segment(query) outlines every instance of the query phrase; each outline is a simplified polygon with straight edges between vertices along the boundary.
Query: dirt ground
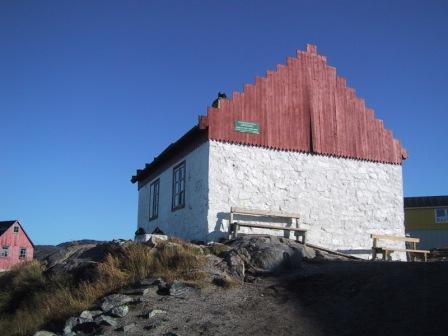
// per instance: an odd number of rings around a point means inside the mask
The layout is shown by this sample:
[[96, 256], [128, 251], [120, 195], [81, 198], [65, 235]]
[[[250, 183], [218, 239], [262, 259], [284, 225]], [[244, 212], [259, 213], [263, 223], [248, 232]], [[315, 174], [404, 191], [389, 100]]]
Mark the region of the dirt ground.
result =
[[[271, 277], [257, 277], [253, 283], [247, 283], [228, 289], [224, 289], [213, 286], [198, 290], [189, 290], [179, 297], [158, 295], [154, 287], [146, 297], [148, 302], [132, 306], [130, 314], [120, 321], [120, 326], [136, 322], [136, 326], [126, 335], [302, 335], [307, 336], [330, 335], [382, 335], [448, 335], [444, 321], [448, 296], [448, 263], [410, 263], [388, 262], [336, 261], [315, 261], [304, 263], [303, 267], [293, 274]], [[141, 316], [153, 309], [166, 311], [151, 318]], [[117, 331], [105, 330], [105, 335], [113, 335]]]

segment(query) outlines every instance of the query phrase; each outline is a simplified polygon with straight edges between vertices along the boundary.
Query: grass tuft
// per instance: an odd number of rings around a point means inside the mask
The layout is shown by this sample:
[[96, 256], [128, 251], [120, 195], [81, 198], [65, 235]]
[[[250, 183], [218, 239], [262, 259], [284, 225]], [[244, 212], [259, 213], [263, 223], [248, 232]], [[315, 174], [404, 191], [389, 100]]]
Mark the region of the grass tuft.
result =
[[130, 243], [110, 250], [102, 262], [98, 263], [89, 273], [89, 279], [80, 280], [71, 274], [65, 274], [51, 275], [46, 273], [44, 267], [37, 261], [28, 262], [15, 267], [10, 271], [0, 275], [0, 328], [2, 336], [29, 335], [41, 329], [60, 330], [67, 318], [78, 314], [83, 310], [91, 308], [98, 299], [124, 286], [130, 285], [141, 279], [151, 276], [163, 278], [167, 281], [182, 280], [201, 286], [205, 274], [200, 271], [206, 260], [201, 249], [179, 240], [160, 243], [155, 249], [144, 244]]

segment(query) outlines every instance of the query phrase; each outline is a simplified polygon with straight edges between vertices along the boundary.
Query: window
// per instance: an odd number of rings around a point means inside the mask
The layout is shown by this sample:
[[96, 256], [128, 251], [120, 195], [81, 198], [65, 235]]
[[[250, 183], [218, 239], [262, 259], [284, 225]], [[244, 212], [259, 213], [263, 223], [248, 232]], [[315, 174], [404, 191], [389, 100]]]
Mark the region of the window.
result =
[[16, 235], [19, 231], [19, 227], [18, 226], [14, 226], [13, 231]]
[[19, 257], [19, 259], [25, 259], [26, 257], [26, 248], [20, 248]]
[[186, 165], [184, 160], [183, 162], [176, 166], [173, 170], [173, 177], [172, 200], [172, 211], [185, 207], [185, 187], [186, 169]]
[[8, 257], [9, 253], [9, 246], [3, 246], [1, 250], [0, 251], [0, 257]]
[[437, 208], [439, 209], [435, 209], [435, 222], [438, 223], [448, 223], [448, 208]]
[[157, 180], [150, 184], [150, 193], [149, 212], [149, 220], [156, 219], [158, 216], [159, 199], [160, 179], [157, 179]]

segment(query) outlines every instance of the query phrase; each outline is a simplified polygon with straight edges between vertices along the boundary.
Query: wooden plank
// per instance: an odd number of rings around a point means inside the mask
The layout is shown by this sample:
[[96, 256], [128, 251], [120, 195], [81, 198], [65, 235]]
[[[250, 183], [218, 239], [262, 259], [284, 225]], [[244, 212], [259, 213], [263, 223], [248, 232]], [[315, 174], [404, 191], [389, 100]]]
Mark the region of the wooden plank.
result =
[[376, 239], [392, 240], [399, 241], [415, 242], [416, 243], [420, 242], [420, 239], [418, 238], [406, 237], [395, 236], [387, 235], [383, 235], [371, 234], [371, 238]]
[[382, 250], [390, 252], [396, 251], [397, 252], [402, 252], [419, 253], [430, 253], [430, 251], [428, 250], [418, 250], [410, 249], [392, 248], [381, 248]]
[[266, 224], [257, 224], [249, 223], [237, 222], [238, 227], [242, 227], [263, 228], [277, 230], [285, 230], [297, 232], [301, 232], [306, 233], [307, 231], [308, 230], [302, 229], [298, 229], [293, 227], [281, 226], [272, 225]]
[[261, 210], [254, 209], [250, 209], [235, 207], [231, 207], [231, 213], [247, 215], [262, 216], [274, 217], [291, 218], [300, 218], [300, 215], [296, 213], [290, 213], [280, 212]]

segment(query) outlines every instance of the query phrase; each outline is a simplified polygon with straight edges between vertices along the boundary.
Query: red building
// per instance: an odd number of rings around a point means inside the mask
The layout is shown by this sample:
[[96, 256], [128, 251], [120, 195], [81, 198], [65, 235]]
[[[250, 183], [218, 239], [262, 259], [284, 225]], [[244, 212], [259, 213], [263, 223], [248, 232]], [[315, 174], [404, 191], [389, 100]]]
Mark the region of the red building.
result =
[[0, 221], [0, 270], [8, 270], [13, 266], [23, 261], [33, 260], [34, 246], [32, 242], [18, 220], [12, 220], [10, 221]]

